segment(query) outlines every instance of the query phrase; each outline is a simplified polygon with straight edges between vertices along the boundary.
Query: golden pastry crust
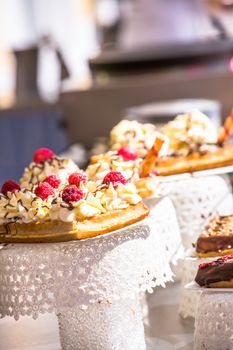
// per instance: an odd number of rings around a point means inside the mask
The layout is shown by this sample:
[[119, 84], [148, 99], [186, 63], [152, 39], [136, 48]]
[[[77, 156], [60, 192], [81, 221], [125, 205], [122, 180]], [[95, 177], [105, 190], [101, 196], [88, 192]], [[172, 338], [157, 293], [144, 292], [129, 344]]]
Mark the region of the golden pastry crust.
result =
[[158, 174], [164, 176], [173, 175], [187, 172], [191, 172], [210, 169], [215, 168], [226, 166], [233, 165], [233, 145], [227, 145], [222, 148], [217, 149], [217, 150], [212, 152], [208, 152], [203, 155], [197, 152], [193, 153], [190, 155], [185, 157], [185, 156], [170, 157], [158, 158], [155, 165], [155, 168]]
[[227, 281], [222, 281], [211, 283], [208, 285], [208, 287], [213, 288], [233, 288], [233, 279], [231, 279]]
[[216, 257], [228, 255], [233, 255], [233, 248], [231, 249], [227, 249], [220, 251], [213, 251], [206, 253], [197, 253], [196, 251], [196, 257], [201, 258], [205, 258]]
[[42, 223], [11, 223], [3, 225], [0, 225], [0, 243], [50, 243], [61, 242], [84, 239], [94, 237], [120, 229], [137, 222], [147, 217], [149, 213], [149, 208], [143, 203], [141, 202], [137, 204], [129, 206], [126, 209], [116, 210], [109, 212], [80, 221], [69, 222], [69, 223], [58, 221], [50, 221]]

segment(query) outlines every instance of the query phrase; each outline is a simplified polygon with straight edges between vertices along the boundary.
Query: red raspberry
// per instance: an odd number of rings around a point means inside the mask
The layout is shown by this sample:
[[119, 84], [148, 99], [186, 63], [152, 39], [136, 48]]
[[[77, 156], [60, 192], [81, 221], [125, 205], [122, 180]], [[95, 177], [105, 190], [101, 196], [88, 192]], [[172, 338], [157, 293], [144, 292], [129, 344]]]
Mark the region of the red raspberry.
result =
[[9, 179], [5, 181], [2, 186], [1, 191], [4, 195], [6, 195], [8, 191], [9, 192], [14, 192], [20, 190], [20, 185], [14, 180]]
[[76, 202], [84, 198], [84, 193], [74, 185], [68, 185], [64, 190], [62, 194], [62, 200], [68, 203], [72, 202]]
[[232, 260], [233, 259], [233, 255], [225, 255], [227, 256], [223, 256], [217, 259], [217, 261], [222, 262], [229, 261], [227, 260]]
[[54, 157], [54, 155], [53, 151], [47, 148], [41, 148], [37, 150], [36, 150], [33, 157], [33, 161], [36, 163], [40, 163], [47, 159], [50, 159]]
[[125, 147], [121, 147], [118, 151], [118, 155], [122, 156], [122, 157], [125, 161], [136, 160], [138, 157], [137, 153], [129, 147], [127, 146], [123, 146]]
[[203, 269], [210, 266], [214, 266], [215, 264], [214, 260], [213, 262], [205, 262], [199, 265], [199, 269]]
[[45, 180], [42, 182], [45, 183], [45, 182], [49, 184], [54, 188], [58, 188], [61, 182], [60, 178], [56, 175], [51, 175], [47, 176]]
[[104, 177], [103, 182], [103, 183], [108, 185], [112, 182], [115, 189], [119, 183], [126, 184], [126, 180], [122, 174], [120, 172], [116, 171], [111, 171]]
[[81, 173], [73, 173], [69, 176], [68, 180], [70, 185], [74, 185], [79, 186], [80, 183], [85, 183], [87, 182], [87, 178], [86, 174], [79, 172]]
[[54, 189], [49, 183], [45, 182], [44, 182], [40, 184], [35, 188], [35, 194], [43, 200], [47, 199], [50, 195], [54, 195], [55, 194]]

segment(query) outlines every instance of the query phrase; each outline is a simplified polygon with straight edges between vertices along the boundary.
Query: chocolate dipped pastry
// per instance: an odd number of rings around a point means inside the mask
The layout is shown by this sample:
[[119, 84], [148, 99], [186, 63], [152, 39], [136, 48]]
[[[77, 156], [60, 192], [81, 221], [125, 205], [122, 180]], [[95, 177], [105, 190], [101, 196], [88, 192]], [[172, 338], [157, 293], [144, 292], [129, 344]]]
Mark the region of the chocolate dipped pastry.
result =
[[217, 260], [200, 264], [198, 270], [195, 280], [201, 287], [224, 288], [233, 288], [233, 255], [228, 255], [218, 258]]
[[202, 258], [213, 257], [221, 255], [233, 254], [233, 214], [228, 216], [217, 216], [212, 219], [211, 220], [200, 235], [196, 243], [196, 253], [198, 257]]

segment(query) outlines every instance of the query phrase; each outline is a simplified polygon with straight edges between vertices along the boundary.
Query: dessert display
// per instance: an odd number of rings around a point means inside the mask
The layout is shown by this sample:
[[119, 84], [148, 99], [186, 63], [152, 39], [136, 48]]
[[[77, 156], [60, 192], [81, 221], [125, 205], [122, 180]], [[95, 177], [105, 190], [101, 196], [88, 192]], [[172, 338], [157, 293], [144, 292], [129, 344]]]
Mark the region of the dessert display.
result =
[[[8, 180], [3, 184], [0, 195], [0, 242], [59, 242], [92, 237], [113, 231], [134, 223], [148, 216], [149, 210], [143, 203], [134, 184], [126, 181], [125, 177], [118, 171], [109, 171], [100, 182], [89, 181], [85, 173], [81, 171], [68, 160], [61, 160], [43, 149], [36, 152], [33, 163], [25, 171], [20, 184], [13, 180]], [[71, 174], [71, 168], [77, 170]], [[50, 174], [55, 167], [55, 174]]]
[[164, 176], [210, 169], [229, 165], [233, 165], [233, 146], [227, 142], [233, 130], [233, 112], [226, 120], [224, 126], [220, 129], [219, 133], [209, 118], [197, 109], [178, 116], [173, 120], [169, 122], [160, 129], [160, 134], [152, 124], [141, 124], [135, 121], [123, 120], [113, 128], [110, 134], [110, 148], [115, 151], [120, 149], [125, 146], [129, 146], [136, 151], [139, 157], [146, 158], [153, 145], [155, 138], [160, 137], [161, 132], [164, 137], [164, 144], [156, 158], [153, 169], [154, 168], [158, 175]]
[[62, 183], [66, 182], [69, 175], [79, 170], [78, 166], [70, 159], [63, 159], [55, 155], [53, 151], [47, 148], [41, 148], [34, 153], [33, 160], [28, 167], [26, 167], [20, 180], [20, 183], [22, 187], [30, 189], [37, 184], [41, 182], [48, 176], [52, 174], [54, 175], [58, 175]]
[[152, 146], [154, 142], [157, 133], [156, 131], [156, 127], [152, 124], [147, 123], [143, 124], [136, 121], [122, 120], [111, 130], [110, 137], [110, 150], [116, 151], [120, 149], [125, 146], [127, 146], [135, 150], [140, 158], [144, 158]]
[[196, 253], [198, 257], [203, 258], [213, 257], [225, 255], [229, 254], [233, 254], [233, 215], [226, 216], [217, 216], [210, 220], [210, 221], [198, 238], [196, 245]]
[[[123, 175], [127, 181], [132, 181], [137, 188], [139, 194], [142, 198], [146, 198], [151, 196], [155, 194], [158, 188], [159, 184], [159, 178], [153, 172], [154, 159], [156, 152], [158, 153], [163, 143], [160, 138], [157, 137], [155, 142], [152, 147], [145, 159], [139, 158], [137, 152], [128, 146], [123, 146], [117, 151], [110, 151], [104, 154], [99, 155], [91, 157], [90, 163], [86, 170], [89, 179], [96, 181], [101, 181], [104, 177], [109, 171], [120, 171]], [[151, 152], [153, 155], [152, 166], [150, 166], [150, 169], [147, 169], [148, 164], [151, 163]], [[158, 152], [154, 149], [158, 147]]]
[[195, 280], [201, 287], [224, 288], [233, 288], [233, 255], [227, 255], [219, 258], [217, 260], [200, 264], [198, 270]]
[[178, 115], [175, 119], [164, 126], [161, 131], [169, 140], [167, 154], [159, 157], [155, 163], [155, 168], [159, 175], [169, 175], [215, 168], [229, 165], [233, 165], [233, 145], [227, 144], [227, 141], [232, 131], [233, 121], [233, 113], [228, 117], [224, 125], [221, 129], [218, 136], [217, 131], [209, 118], [199, 111], [196, 110], [182, 115]]

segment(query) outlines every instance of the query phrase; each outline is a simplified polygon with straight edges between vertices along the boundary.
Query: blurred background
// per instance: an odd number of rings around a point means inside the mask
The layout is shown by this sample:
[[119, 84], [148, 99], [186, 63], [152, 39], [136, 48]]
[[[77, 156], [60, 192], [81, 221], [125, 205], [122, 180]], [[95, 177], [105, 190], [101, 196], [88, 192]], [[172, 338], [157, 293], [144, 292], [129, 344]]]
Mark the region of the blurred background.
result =
[[85, 162], [87, 154], [94, 144], [102, 144], [113, 125], [124, 117], [160, 124], [170, 119], [176, 114], [194, 106], [198, 107], [209, 115], [218, 126], [233, 106], [233, 0], [75, 0], [0, 0], [0, 183], [6, 178], [19, 178], [24, 168], [29, 162], [35, 149], [39, 147], [50, 147], [57, 153], [70, 154], [81, 165]]

